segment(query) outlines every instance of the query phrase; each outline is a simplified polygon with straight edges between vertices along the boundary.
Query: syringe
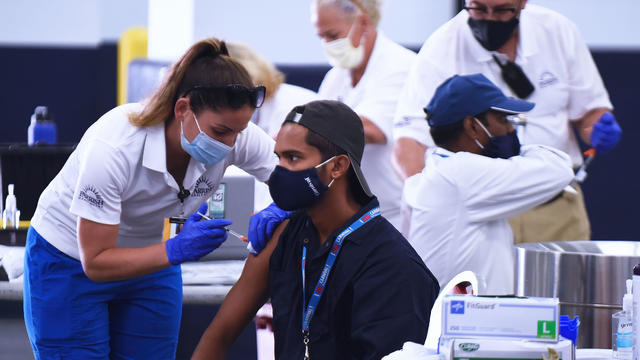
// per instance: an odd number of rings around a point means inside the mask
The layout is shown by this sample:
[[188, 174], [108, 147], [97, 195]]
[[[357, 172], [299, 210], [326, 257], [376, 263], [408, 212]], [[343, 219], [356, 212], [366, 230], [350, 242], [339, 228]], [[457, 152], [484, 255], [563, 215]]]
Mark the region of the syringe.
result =
[[[245, 242], [247, 242], [247, 250], [249, 250], [253, 255], [255, 252], [250, 241], [249, 243], [247, 237], [240, 234], [236, 232], [228, 227], [225, 227], [225, 229], [228, 233], [241, 240]], [[196, 213], [201, 216], [203, 219], [207, 220], [211, 220], [211, 218], [199, 212]]]

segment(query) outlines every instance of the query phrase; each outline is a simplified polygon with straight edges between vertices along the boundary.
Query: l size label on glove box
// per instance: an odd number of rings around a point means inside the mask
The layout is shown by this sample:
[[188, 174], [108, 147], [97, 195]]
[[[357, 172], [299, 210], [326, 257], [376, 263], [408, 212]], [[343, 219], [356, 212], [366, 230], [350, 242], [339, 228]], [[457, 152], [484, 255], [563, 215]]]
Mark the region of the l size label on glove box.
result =
[[442, 333], [443, 337], [471, 337], [517, 339], [526, 339], [542, 341], [557, 341], [559, 329], [559, 307], [557, 298], [541, 298], [487, 297], [446, 295], [443, 302]]

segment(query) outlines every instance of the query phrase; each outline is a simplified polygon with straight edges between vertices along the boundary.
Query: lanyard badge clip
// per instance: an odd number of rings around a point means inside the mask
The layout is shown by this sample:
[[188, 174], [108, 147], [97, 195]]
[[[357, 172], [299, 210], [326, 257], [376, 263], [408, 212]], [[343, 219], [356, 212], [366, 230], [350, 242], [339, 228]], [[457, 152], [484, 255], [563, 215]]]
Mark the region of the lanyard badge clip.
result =
[[303, 330], [303, 342], [305, 347], [305, 351], [304, 360], [310, 360], [309, 348], [308, 343], [309, 345], [309, 331], [307, 330]]

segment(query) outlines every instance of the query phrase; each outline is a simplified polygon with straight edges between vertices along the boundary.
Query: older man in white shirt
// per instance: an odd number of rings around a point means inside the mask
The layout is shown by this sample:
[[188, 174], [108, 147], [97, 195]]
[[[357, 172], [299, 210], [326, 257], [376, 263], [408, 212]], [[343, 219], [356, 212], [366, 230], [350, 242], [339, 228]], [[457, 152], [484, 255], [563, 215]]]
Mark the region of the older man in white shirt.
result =
[[425, 110], [435, 144], [426, 154], [426, 165], [422, 172], [409, 178], [405, 184], [404, 199], [408, 205], [409, 228], [405, 230], [409, 240], [443, 287], [459, 272], [469, 270], [475, 272], [487, 292], [493, 294], [512, 294], [514, 289], [514, 259], [513, 234], [507, 219], [547, 201], [561, 192], [573, 178], [570, 159], [564, 152], [542, 145], [530, 145], [521, 147], [512, 124], [508, 120], [508, 116], [532, 110], [533, 103], [506, 97], [497, 87], [481, 74], [451, 77], [439, 86]]
[[366, 143], [362, 160], [362, 170], [374, 194], [379, 198], [382, 214], [398, 229], [401, 217], [400, 211], [402, 183], [398, 176], [394, 173], [391, 161], [393, 146], [393, 119], [401, 90], [416, 54], [394, 42], [377, 29], [380, 13], [381, 2], [377, 0], [313, 0], [312, 18], [326, 55], [333, 67], [326, 75], [320, 87], [318, 94], [321, 98], [341, 101], [353, 109], [360, 117], [363, 123]]

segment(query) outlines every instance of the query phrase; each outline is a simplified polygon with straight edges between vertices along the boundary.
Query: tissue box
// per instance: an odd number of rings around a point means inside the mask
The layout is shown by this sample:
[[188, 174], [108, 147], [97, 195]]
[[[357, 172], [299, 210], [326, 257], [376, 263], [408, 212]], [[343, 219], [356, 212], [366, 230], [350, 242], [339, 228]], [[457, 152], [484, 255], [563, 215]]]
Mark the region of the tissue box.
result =
[[464, 295], [446, 295], [443, 302], [442, 336], [450, 338], [488, 338], [521, 339], [554, 342], [558, 342], [559, 322], [559, 303], [557, 298], [544, 298], [488, 297]]
[[[571, 341], [564, 339], [555, 343], [535, 341], [492, 339], [470, 338], [457, 338], [455, 339], [441, 339], [440, 348], [440, 353], [447, 359], [457, 360], [472, 359], [494, 360], [513, 359], [543, 359], [544, 355], [547, 359], [570, 360], [574, 358], [574, 348]], [[553, 357], [553, 352], [559, 356]]]

